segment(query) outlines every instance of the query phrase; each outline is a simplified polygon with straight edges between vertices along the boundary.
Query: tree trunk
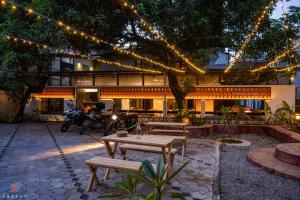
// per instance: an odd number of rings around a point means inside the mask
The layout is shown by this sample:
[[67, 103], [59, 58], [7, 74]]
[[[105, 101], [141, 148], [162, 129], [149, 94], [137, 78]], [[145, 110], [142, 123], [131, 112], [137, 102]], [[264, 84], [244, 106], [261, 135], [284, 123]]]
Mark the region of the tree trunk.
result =
[[21, 100], [19, 102], [18, 108], [13, 120], [14, 122], [18, 122], [22, 121], [25, 108], [27, 102], [32, 92], [32, 89], [31, 88], [27, 88], [25, 92], [21, 98]]
[[186, 107], [185, 104], [185, 97], [184, 92], [180, 86], [178, 82], [177, 77], [175, 73], [169, 71], [168, 74], [169, 85], [172, 93], [174, 96], [177, 104], [178, 110], [184, 109]]

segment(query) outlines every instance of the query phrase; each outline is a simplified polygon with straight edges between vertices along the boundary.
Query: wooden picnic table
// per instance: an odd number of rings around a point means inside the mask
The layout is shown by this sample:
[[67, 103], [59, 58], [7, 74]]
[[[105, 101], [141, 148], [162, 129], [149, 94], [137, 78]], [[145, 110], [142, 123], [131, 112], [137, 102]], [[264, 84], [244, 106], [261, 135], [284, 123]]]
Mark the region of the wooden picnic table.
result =
[[[166, 164], [168, 169], [168, 173], [170, 173], [172, 167], [171, 164], [171, 160], [172, 144], [175, 139], [174, 137], [170, 136], [150, 135], [142, 135], [140, 139], [136, 139], [136, 135], [129, 135], [126, 137], [118, 137], [117, 134], [113, 134], [102, 138], [104, 142], [109, 156], [114, 159], [115, 157], [116, 150], [119, 143], [128, 144], [145, 145], [147, 146], [160, 147], [162, 150], [165, 163]], [[107, 179], [109, 175], [111, 169], [107, 169], [105, 175], [104, 179]], [[113, 148], [109, 143], [114, 143]]]
[[173, 127], [178, 128], [183, 130], [183, 133], [186, 137], [187, 135], [187, 131], [186, 127], [189, 125], [187, 123], [177, 122], [149, 122], [145, 123], [145, 126], [148, 126], [148, 133], [151, 134], [152, 132], [153, 127], [162, 127], [166, 128], [169, 127]]
[[[181, 155], [184, 156], [185, 150], [187, 144], [188, 132], [187, 128], [188, 124], [187, 123], [177, 122], [148, 122], [144, 125], [148, 127], [148, 134], [154, 134], [158, 133], [165, 134], [169, 134], [167, 135], [174, 133], [178, 134], [182, 134], [182, 136], [174, 136], [178, 138], [177, 139], [182, 141], [182, 151]], [[168, 129], [168, 127], [175, 128], [177, 129]], [[163, 127], [161, 128], [156, 128], [158, 127]]]

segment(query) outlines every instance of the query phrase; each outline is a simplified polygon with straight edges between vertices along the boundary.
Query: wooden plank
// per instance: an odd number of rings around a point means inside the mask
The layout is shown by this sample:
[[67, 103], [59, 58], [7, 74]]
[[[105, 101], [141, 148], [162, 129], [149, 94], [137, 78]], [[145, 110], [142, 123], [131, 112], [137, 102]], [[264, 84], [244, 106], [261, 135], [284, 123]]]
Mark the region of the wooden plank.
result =
[[176, 129], [152, 129], [151, 133], [152, 131], [152, 133], [155, 132], [170, 133], [187, 133], [190, 131], [186, 130], [187, 131]]
[[185, 123], [169, 122], [148, 122], [144, 124], [147, 126], [169, 126], [169, 127], [173, 126], [177, 127], [181, 126], [181, 127], [189, 125]]
[[116, 142], [132, 144], [144, 145], [151, 146], [163, 147], [168, 145], [172, 143], [174, 140], [175, 139], [174, 136], [170, 136], [152, 135], [142, 135], [140, 139], [138, 139], [137, 140], [136, 135], [129, 135], [126, 137], [117, 137], [116, 133], [102, 138], [104, 142], [105, 141], [112, 142]]
[[[149, 146], [141, 145], [127, 144], [123, 144], [118, 148], [126, 150], [141, 151], [148, 152], [159, 153], [163, 153], [162, 150], [162, 148], [158, 147]], [[171, 151], [173, 154], [177, 152], [177, 149], [172, 149]]]
[[131, 161], [116, 159], [101, 157], [95, 157], [93, 158], [85, 161], [85, 163], [89, 166], [93, 166], [106, 168], [115, 169], [119, 169], [132, 171], [136, 171], [140, 168], [141, 164], [141, 162]]

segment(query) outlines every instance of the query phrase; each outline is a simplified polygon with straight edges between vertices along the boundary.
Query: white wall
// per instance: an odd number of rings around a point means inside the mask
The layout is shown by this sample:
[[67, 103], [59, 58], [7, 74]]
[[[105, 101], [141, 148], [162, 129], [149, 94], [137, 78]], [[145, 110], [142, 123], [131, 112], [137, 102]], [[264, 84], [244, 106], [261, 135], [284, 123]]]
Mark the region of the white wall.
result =
[[277, 108], [281, 106], [283, 100], [287, 102], [288, 104], [294, 108], [295, 104], [295, 85], [270, 85], [271, 87], [271, 100], [267, 100], [267, 101], [271, 107], [273, 114]]

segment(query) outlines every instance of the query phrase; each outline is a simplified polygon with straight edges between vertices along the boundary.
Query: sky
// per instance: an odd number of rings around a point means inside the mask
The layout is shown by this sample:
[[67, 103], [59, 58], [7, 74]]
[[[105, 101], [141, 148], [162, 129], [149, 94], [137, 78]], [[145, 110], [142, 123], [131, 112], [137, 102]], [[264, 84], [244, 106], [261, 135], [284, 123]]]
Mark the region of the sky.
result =
[[[281, 5], [282, 5], [282, 0], [279, 0], [276, 5], [275, 10], [273, 12], [271, 17], [277, 19], [281, 17], [283, 13]], [[288, 7], [291, 6], [296, 6], [300, 7], [300, 0], [294, 0], [286, 1], [288, 0], [283, 0], [284, 4], [283, 2], [285, 12], [286, 12], [288, 11]]]

